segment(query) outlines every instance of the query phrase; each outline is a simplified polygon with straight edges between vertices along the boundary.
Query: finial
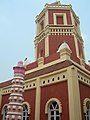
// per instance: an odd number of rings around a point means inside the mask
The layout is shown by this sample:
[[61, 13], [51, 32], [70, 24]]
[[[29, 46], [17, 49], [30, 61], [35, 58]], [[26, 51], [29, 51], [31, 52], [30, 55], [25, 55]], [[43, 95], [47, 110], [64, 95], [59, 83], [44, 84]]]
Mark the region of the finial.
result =
[[18, 61], [18, 62], [17, 66], [22, 67], [23, 67], [23, 61]]

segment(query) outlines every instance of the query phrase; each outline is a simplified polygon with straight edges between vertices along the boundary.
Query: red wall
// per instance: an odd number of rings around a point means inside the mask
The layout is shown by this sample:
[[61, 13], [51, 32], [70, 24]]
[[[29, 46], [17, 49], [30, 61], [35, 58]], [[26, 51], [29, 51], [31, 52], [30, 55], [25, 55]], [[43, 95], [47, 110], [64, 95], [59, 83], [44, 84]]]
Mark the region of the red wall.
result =
[[63, 17], [64, 16], [57, 16], [57, 24], [64, 24]]
[[36, 61], [34, 62], [33, 62], [27, 65], [25, 70], [27, 71], [35, 68], [38, 67], [38, 62]]
[[85, 118], [83, 110], [83, 103], [85, 98], [89, 98], [90, 100], [90, 86], [86, 85], [85, 84], [80, 82], [79, 85], [80, 90], [80, 94], [81, 106], [82, 116], [82, 120], [85, 120]]
[[50, 55], [57, 52], [58, 48], [58, 46], [62, 44], [64, 41], [67, 42], [67, 43], [69, 46], [72, 52], [71, 55], [71, 59], [72, 59], [78, 63], [79, 63], [79, 61], [76, 55], [76, 50], [75, 45], [74, 36], [70, 35], [72, 36], [61, 36], [57, 35], [59, 36], [54, 35], [53, 36], [49, 36], [49, 47]]
[[[0, 113], [2, 113], [2, 109], [4, 105], [9, 103], [9, 102], [8, 98], [9, 100], [9, 94], [5, 95], [2, 95], [2, 99], [1, 106]], [[0, 120], [2, 120], [3, 116], [4, 115], [0, 114]]]
[[49, 24], [54, 24], [53, 15], [53, 13], [66, 13], [67, 20], [67, 24], [70, 25], [72, 24], [71, 20], [70, 11], [68, 10], [50, 10], [48, 11], [49, 15], [48, 13], [49, 20]]
[[44, 62], [46, 64], [55, 60], [59, 59], [60, 58], [60, 54], [59, 53], [55, 53], [47, 57], [45, 57]]
[[45, 39], [44, 39], [40, 41], [38, 45], [37, 52], [38, 50], [37, 55], [39, 58], [39, 55], [41, 52], [42, 49], [43, 51], [41, 58], [42, 57], [46, 56], [45, 55]]
[[29, 111], [31, 111], [30, 114], [29, 120], [35, 120], [35, 101], [36, 97], [35, 99], [36, 93], [36, 89], [32, 89], [30, 90], [26, 90], [24, 93], [24, 102], [28, 102], [30, 105], [31, 110]]
[[50, 98], [55, 98], [59, 99], [62, 104], [62, 110], [61, 119], [59, 120], [69, 120], [69, 111], [68, 98], [68, 94], [67, 90], [68, 92], [67, 83], [66, 81], [64, 82], [63, 82], [52, 85], [45, 86], [41, 88], [41, 100], [40, 113], [41, 113], [40, 116], [40, 120], [48, 120], [48, 115], [45, 114], [45, 106], [47, 102]]

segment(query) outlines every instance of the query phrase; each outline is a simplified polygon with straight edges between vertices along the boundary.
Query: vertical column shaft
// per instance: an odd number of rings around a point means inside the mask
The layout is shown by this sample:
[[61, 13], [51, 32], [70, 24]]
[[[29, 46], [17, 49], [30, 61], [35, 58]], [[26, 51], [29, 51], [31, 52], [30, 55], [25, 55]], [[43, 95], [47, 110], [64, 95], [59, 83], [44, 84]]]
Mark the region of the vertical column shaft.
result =
[[80, 98], [79, 87], [79, 83], [77, 77], [77, 71], [75, 67], [69, 67], [67, 72], [68, 78], [68, 89], [69, 103], [69, 112], [70, 120], [82, 120], [81, 115], [81, 111]]
[[40, 96], [41, 92], [40, 83], [40, 79], [38, 77], [37, 82], [36, 95], [36, 102], [35, 106], [36, 104], [35, 109], [35, 120], [40, 120]]
[[23, 83], [25, 71], [25, 69], [23, 65], [23, 62], [21, 61], [19, 61], [17, 66], [16, 66], [12, 69], [14, 69], [14, 78], [12, 80], [11, 93], [9, 99], [8, 112], [7, 113], [6, 120], [22, 120], [22, 104], [24, 99], [23, 98]]

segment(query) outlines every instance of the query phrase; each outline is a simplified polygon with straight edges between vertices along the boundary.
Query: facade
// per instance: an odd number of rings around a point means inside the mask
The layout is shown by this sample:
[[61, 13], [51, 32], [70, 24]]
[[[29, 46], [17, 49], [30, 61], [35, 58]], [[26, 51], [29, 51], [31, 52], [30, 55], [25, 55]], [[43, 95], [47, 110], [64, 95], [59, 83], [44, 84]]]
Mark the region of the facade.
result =
[[[84, 49], [84, 45], [80, 30], [80, 22], [78, 17], [73, 10], [71, 5], [63, 5], [59, 2], [57, 2], [50, 4], [46, 4], [44, 8], [38, 16], [37, 14], [36, 21], [36, 36], [34, 41], [35, 45], [35, 62], [25, 65], [25, 72], [24, 83], [23, 87], [24, 91], [23, 95], [24, 101], [21, 102], [23, 108], [22, 111], [22, 117], [24, 118], [18, 117], [18, 119], [14, 118], [13, 116], [12, 120], [63, 120], [90, 120], [90, 65], [87, 65], [85, 59]], [[8, 104], [11, 102], [9, 101], [12, 91], [12, 85], [11, 80], [8, 81], [0, 84], [0, 120], [7, 120], [6, 116], [8, 116]], [[17, 102], [14, 98], [12, 102]], [[17, 92], [17, 90], [14, 90], [15, 95]], [[15, 108], [16, 107], [11, 108], [14, 110]], [[19, 113], [19, 108], [18, 111]]]

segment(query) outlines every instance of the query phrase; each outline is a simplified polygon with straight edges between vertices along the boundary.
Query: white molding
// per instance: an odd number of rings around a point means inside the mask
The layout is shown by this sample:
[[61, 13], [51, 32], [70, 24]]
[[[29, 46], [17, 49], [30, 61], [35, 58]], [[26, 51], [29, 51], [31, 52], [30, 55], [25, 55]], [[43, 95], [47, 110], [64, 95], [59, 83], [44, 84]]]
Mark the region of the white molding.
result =
[[12, 114], [17, 115], [22, 115], [22, 113], [18, 112], [8, 112], [8, 115], [14, 115]]
[[58, 103], [57, 104], [59, 105], [59, 113], [62, 113], [62, 105], [60, 101], [61, 100], [59, 100], [56, 98], [52, 98], [48, 100], [45, 106], [45, 114], [48, 114], [48, 107], [50, 103], [54, 101]]
[[64, 25], [67, 25], [67, 20], [66, 13], [53, 13], [53, 15], [54, 25], [57, 25], [57, 16], [62, 16], [63, 17], [63, 21]]
[[72, 24], [72, 25], [76, 25], [75, 24], [74, 18], [71, 10], [70, 11], [71, 18]]
[[49, 23], [48, 12], [49, 11], [46, 11], [45, 16], [45, 21], [44, 19], [45, 23], [44, 21], [45, 24], [45, 28]]
[[89, 98], [85, 98], [83, 102], [83, 112], [86, 113], [86, 103], [89, 102], [90, 104], [90, 99]]
[[23, 102], [23, 105], [27, 105], [28, 109], [28, 114], [30, 114], [31, 110], [30, 104], [27, 102]]
[[45, 37], [45, 57], [49, 56], [49, 36], [47, 34]]
[[4, 108], [9, 106], [7, 105], [9, 104], [5, 104], [2, 108], [2, 115], [4, 112]]

